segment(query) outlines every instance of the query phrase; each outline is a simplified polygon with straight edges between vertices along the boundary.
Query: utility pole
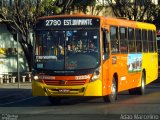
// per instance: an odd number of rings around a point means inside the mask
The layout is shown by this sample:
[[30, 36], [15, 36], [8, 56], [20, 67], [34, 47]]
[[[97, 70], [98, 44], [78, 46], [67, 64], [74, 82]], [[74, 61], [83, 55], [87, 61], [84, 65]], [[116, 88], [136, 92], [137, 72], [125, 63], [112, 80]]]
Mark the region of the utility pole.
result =
[[17, 74], [18, 84], [18, 88], [20, 88], [20, 79], [19, 66], [19, 36], [17, 31]]

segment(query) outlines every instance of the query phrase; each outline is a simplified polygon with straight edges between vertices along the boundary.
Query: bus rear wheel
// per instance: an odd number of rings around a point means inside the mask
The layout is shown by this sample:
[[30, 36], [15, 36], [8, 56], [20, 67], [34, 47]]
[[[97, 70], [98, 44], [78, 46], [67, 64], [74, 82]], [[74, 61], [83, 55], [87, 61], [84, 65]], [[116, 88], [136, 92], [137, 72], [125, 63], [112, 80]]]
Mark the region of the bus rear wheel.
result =
[[61, 98], [57, 97], [48, 96], [48, 99], [52, 105], [57, 105], [61, 104]]
[[146, 81], [146, 77], [144, 72], [142, 72], [141, 82], [141, 86], [136, 89], [138, 95], [144, 95], [145, 93], [145, 89]]
[[115, 102], [117, 98], [117, 84], [115, 78], [113, 77], [112, 81], [111, 90], [111, 94], [107, 95], [103, 97], [105, 102], [106, 102], [109, 103], [107, 102], [111, 103]]

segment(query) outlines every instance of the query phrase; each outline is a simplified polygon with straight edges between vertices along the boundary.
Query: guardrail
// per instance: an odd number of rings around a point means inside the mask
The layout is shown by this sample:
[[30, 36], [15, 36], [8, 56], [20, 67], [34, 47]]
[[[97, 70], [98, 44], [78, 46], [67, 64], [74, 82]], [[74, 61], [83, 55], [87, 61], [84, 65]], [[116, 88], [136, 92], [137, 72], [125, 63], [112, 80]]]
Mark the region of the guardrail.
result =
[[[2, 73], [4, 74], [0, 74], [0, 84], [5, 84], [3, 83], [7, 84], [10, 83], [14, 83], [18, 82], [18, 75], [15, 73]], [[20, 82], [31, 82], [31, 73], [29, 72], [25, 73], [20, 73]]]

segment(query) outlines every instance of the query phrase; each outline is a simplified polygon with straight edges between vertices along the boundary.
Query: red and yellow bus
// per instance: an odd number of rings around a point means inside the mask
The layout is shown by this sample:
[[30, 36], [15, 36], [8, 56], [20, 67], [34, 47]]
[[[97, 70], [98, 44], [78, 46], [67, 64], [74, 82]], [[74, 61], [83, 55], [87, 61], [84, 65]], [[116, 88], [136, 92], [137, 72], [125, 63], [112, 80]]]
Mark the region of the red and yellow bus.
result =
[[32, 87], [33, 96], [48, 96], [51, 103], [55, 104], [60, 103], [61, 100], [67, 97], [80, 96], [102, 96], [105, 102], [114, 102], [117, 98], [117, 93], [128, 89], [130, 94], [144, 94], [146, 85], [157, 79], [158, 75], [158, 59], [156, 37], [156, 29], [155, 25], [146, 23], [127, 20], [116, 18], [78, 14], [73, 15], [66, 15], [48, 16], [39, 18], [36, 24], [35, 33], [35, 48], [34, 65]]

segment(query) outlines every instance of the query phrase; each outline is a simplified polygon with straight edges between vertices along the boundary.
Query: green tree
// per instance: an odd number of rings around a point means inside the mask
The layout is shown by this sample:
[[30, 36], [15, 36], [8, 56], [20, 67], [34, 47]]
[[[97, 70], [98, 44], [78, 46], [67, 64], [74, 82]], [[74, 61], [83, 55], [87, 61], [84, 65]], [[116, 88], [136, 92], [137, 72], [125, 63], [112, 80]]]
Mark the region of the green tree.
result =
[[115, 16], [120, 17], [125, 17], [131, 20], [145, 21], [143, 20], [145, 20], [147, 16], [146, 17], [147, 12], [151, 10], [152, 6], [152, 4], [151, 0], [133, 0], [135, 1], [131, 0], [106, 0], [108, 4], [109, 4], [113, 11], [115, 15]]
[[140, 21], [148, 22], [151, 23], [155, 24], [158, 29], [160, 29], [160, 5], [158, 5], [154, 4], [151, 0], [104, 0], [111, 7], [116, 17], [125, 17], [131, 20]]
[[72, 5], [71, 3], [70, 11], [73, 11], [71, 12], [75, 11], [80, 12], [78, 13], [82, 12], [86, 14], [88, 13], [86, 12], [91, 12], [91, 14], [95, 14], [93, 12], [93, 10], [97, 8], [96, 4], [97, 2], [97, 0], [73, 0]]
[[12, 35], [13, 35], [14, 40], [17, 40], [17, 35], [18, 33], [19, 42], [21, 46], [27, 61], [29, 68], [30, 72], [32, 70], [33, 48], [32, 42], [30, 37], [29, 36], [30, 32], [33, 28], [34, 25], [36, 21], [39, 16], [48, 15], [53, 15], [58, 14], [65, 13], [68, 7], [69, 7], [73, 0], [14, 0], [14, 2], [12, 2], [12, 0], [8, 3], [1, 0], [0, 3], [1, 4], [0, 9], [0, 22], [3, 22], [7, 27], [7, 28]]
[[105, 12], [102, 10], [106, 10], [110, 7], [107, 5], [105, 5], [104, 1], [100, 0], [95, 0], [93, 3], [88, 6], [88, 12], [89, 10], [91, 14], [94, 15], [99, 15], [102, 11]]
[[160, 5], [152, 5], [152, 9], [151, 7], [152, 10], [147, 12], [147, 19], [148, 17], [147, 22], [148, 22], [152, 23], [156, 25], [157, 29], [160, 29]]

